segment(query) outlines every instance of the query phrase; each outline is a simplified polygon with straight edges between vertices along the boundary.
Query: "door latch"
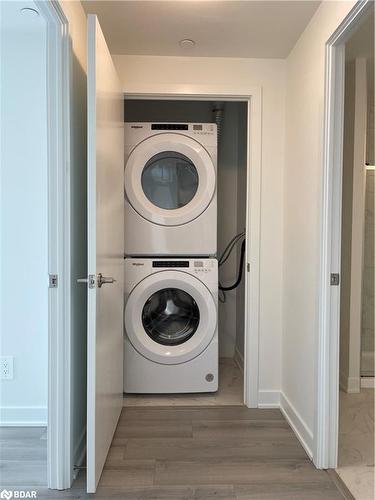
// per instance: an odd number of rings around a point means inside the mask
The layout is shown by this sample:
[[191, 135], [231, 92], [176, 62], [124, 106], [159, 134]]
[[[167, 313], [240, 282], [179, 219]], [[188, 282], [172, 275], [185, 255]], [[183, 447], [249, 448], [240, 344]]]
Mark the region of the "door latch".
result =
[[56, 274], [49, 274], [49, 288], [57, 288], [58, 286], [58, 275]]
[[96, 284], [96, 280], [95, 275], [91, 275], [91, 274], [87, 277], [89, 278], [79, 278], [77, 279], [77, 283], [87, 283], [89, 288], [91, 289], [95, 288]]
[[333, 286], [338, 286], [340, 283], [340, 277], [339, 273], [331, 273], [330, 278], [330, 285]]

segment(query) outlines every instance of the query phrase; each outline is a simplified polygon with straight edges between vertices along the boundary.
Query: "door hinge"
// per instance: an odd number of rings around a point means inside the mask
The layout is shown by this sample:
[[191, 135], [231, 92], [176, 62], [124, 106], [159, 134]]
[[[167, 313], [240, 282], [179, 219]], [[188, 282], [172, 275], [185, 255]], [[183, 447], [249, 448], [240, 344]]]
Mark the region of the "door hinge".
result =
[[49, 288], [57, 288], [58, 286], [58, 275], [56, 274], [49, 274]]
[[338, 273], [331, 273], [330, 278], [330, 285], [333, 286], [338, 286], [340, 283], [340, 274]]
[[247, 272], [250, 272], [250, 263], [247, 263]]

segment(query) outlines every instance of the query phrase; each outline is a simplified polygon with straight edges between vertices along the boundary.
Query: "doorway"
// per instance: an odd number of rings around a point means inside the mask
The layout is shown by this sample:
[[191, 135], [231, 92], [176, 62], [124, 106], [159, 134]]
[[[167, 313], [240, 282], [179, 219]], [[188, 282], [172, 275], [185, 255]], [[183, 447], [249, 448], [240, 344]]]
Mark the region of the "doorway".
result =
[[345, 75], [342, 196], [341, 267], [340, 328], [340, 370], [338, 461], [337, 472], [358, 500], [370, 498], [374, 489], [373, 479], [374, 447], [374, 337], [374, 258], [374, 93], [374, 12], [365, 17], [345, 45]]
[[[105, 463], [122, 409], [122, 374], [124, 294], [115, 292], [122, 290], [124, 254], [123, 230], [124, 226], [124, 94], [110, 53], [96, 16], [88, 15], [88, 236], [88, 275], [84, 278], [88, 293], [88, 321], [87, 476], [87, 492], [95, 492]], [[259, 309], [260, 194], [261, 178], [261, 89], [252, 87], [239, 87], [235, 85], [215, 88], [193, 87], [188, 96], [173, 88], [159, 90], [155, 88], [142, 95], [133, 95], [132, 98], [145, 99], [193, 100], [246, 101], [248, 110], [248, 142], [246, 154], [248, 167], [247, 186], [247, 228], [246, 263], [250, 265], [251, 272], [246, 272], [245, 302], [248, 306], [245, 311], [244, 402], [247, 407], [258, 407], [258, 365]], [[100, 234], [101, 238], [97, 239], [95, 234]]]
[[[323, 185], [321, 239], [321, 285], [319, 301], [320, 313], [319, 338], [317, 346], [316, 395], [315, 442], [314, 463], [320, 468], [337, 468], [339, 455], [339, 385], [350, 392], [355, 384], [360, 387], [360, 352], [362, 292], [362, 252], [357, 245], [363, 245], [365, 183], [366, 166], [365, 151], [368, 110], [362, 98], [352, 104], [359, 105], [354, 120], [350, 113], [349, 102], [345, 102], [349, 92], [353, 92], [352, 82], [345, 77], [350, 75], [350, 66], [356, 70], [365, 66], [364, 61], [346, 61], [351, 37], [361, 36], [367, 31], [363, 29], [366, 22], [373, 22], [374, 11], [372, 2], [365, 1], [356, 4], [343, 22], [326, 43], [326, 82]], [[345, 359], [356, 350], [357, 381], [345, 374]], [[356, 341], [350, 346], [344, 342], [344, 329], [350, 330], [351, 324], [355, 324]], [[363, 78], [363, 72], [355, 72], [355, 82], [357, 89], [364, 84], [365, 95], [367, 90]], [[354, 129], [362, 131], [360, 140], [354, 141]], [[345, 155], [345, 147], [353, 149], [349, 155]], [[360, 192], [360, 196], [355, 203], [352, 197]], [[351, 266], [355, 274], [346, 272]], [[372, 46], [373, 48], [373, 28], [371, 28]], [[353, 215], [357, 224], [352, 225]], [[346, 204], [346, 198], [352, 200]], [[345, 119], [348, 125], [345, 129]], [[353, 229], [356, 235], [353, 239]], [[344, 318], [349, 314], [349, 320]]]
[[247, 146], [248, 128], [247, 103], [242, 101], [184, 100], [125, 99], [124, 106], [125, 122], [140, 124], [146, 122], [177, 123], [193, 123], [197, 124], [210, 123], [216, 124], [217, 134], [217, 238], [220, 288], [219, 293], [217, 322], [219, 334], [219, 387], [217, 392], [207, 393], [160, 395], [144, 395], [124, 394], [124, 406], [181, 406], [202, 405], [207, 406], [244, 405], [244, 367], [245, 289], [246, 272], [244, 249], [246, 235], [247, 189]]

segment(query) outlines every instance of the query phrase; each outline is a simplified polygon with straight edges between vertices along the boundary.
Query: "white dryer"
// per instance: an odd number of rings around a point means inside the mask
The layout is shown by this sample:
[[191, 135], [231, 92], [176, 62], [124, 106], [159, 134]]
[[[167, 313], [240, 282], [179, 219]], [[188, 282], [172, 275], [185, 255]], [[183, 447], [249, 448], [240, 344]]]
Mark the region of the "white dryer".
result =
[[218, 335], [217, 322], [218, 288], [218, 271], [216, 259], [151, 259], [129, 258], [125, 260], [124, 365], [124, 393], [178, 393], [213, 392], [218, 390]]
[[125, 123], [125, 256], [146, 256], [151, 255], [168, 256], [215, 256], [217, 249], [217, 198], [216, 181], [217, 159], [217, 124], [163, 123]]

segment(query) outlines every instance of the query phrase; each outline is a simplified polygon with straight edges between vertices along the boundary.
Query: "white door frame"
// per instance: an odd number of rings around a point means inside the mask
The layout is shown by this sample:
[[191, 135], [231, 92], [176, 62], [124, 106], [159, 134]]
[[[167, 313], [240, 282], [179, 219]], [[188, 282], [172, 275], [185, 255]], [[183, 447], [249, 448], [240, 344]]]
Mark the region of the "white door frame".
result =
[[69, 117], [70, 67], [70, 45], [68, 22], [58, 2], [41, 0], [35, 2], [47, 23], [47, 89], [48, 199], [48, 271], [50, 275], [57, 275], [57, 288], [49, 288], [48, 368], [48, 410], [47, 475], [48, 487], [52, 489], [65, 489], [71, 486], [73, 475], [71, 432], [70, 425], [71, 420], [70, 387], [71, 383], [70, 350], [71, 321], [70, 312], [71, 279], [70, 272], [70, 146], [69, 142], [70, 132]]
[[247, 122], [248, 130], [247, 153], [247, 191], [246, 256], [246, 263], [250, 263], [250, 273], [245, 275], [245, 301], [247, 305], [245, 309], [244, 356], [244, 404], [250, 408], [257, 408], [259, 401], [259, 339], [260, 253], [261, 179], [262, 117], [262, 87], [248, 87], [232, 85], [220, 85], [216, 87], [201, 85], [195, 85], [189, 86], [189, 93], [182, 91], [180, 85], [155, 85], [150, 88], [144, 88], [130, 92], [124, 92], [125, 98], [130, 99], [190, 100], [215, 101], [242, 101], [247, 102], [248, 117]]
[[314, 428], [314, 464], [319, 468], [336, 468], [338, 451], [339, 384], [340, 297], [340, 286], [330, 286], [331, 273], [340, 273], [341, 259], [342, 160], [343, 150], [344, 100], [345, 66], [345, 44], [364, 16], [370, 11], [372, 0], [362, 0], [357, 3], [326, 43], [324, 148], [322, 190], [322, 206], [320, 242], [321, 249], [320, 262], [319, 329], [316, 357], [316, 408]]

